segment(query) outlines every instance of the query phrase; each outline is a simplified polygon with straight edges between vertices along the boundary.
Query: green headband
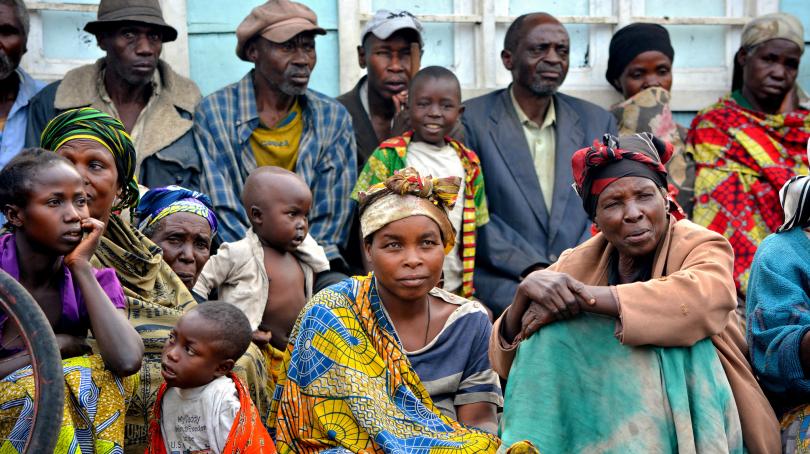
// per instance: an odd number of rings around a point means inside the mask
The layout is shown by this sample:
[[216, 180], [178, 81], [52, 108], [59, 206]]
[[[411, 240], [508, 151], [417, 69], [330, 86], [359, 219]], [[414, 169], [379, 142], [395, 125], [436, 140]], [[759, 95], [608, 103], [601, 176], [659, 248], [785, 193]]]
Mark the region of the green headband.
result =
[[139, 192], [138, 185], [135, 178], [136, 154], [131, 138], [120, 121], [107, 114], [92, 108], [80, 108], [66, 111], [51, 120], [44, 129], [41, 136], [41, 147], [53, 151], [58, 151], [66, 142], [76, 139], [86, 139], [93, 140], [103, 145], [114, 157], [118, 174], [118, 181], [122, 189], [119, 202], [112, 208], [115, 210], [132, 207], [138, 204]]

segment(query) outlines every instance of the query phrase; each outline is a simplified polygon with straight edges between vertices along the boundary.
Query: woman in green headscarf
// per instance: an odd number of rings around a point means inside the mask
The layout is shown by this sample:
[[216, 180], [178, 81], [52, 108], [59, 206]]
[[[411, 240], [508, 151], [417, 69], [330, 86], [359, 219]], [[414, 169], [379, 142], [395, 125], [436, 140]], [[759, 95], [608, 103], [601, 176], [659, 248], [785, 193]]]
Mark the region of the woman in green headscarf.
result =
[[[127, 301], [127, 311], [130, 322], [142, 337], [145, 347], [144, 361], [141, 371], [141, 384], [130, 404], [126, 419], [126, 451], [142, 453], [148, 441], [148, 418], [160, 383], [161, 353], [165, 340], [181, 315], [196, 304], [191, 293], [163, 259], [160, 248], [118, 216], [117, 211], [134, 207], [138, 201], [138, 186], [135, 179], [136, 153], [130, 137], [121, 122], [107, 114], [91, 108], [82, 108], [67, 111], [54, 118], [46, 127], [41, 136], [41, 147], [55, 151], [72, 162], [84, 179], [90, 216], [100, 220], [106, 224], [106, 230], [93, 259], [93, 266], [113, 268], [122, 284]], [[238, 363], [237, 372], [249, 386], [252, 398], [262, 414], [266, 414], [272, 388], [261, 353], [253, 346]]]

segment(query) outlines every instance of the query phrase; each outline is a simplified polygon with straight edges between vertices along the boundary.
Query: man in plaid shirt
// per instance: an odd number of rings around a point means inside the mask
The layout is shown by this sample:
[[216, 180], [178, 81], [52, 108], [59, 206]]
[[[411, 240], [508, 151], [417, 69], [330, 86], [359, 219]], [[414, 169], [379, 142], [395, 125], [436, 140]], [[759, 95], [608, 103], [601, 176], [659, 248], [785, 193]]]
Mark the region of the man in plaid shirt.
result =
[[254, 63], [254, 68], [239, 81], [211, 94], [203, 100], [195, 114], [195, 135], [202, 158], [202, 189], [210, 195], [220, 222], [222, 241], [230, 242], [243, 238], [249, 225], [248, 218], [239, 198], [248, 173], [258, 166], [271, 165], [294, 171], [304, 179], [313, 193], [313, 202], [309, 217], [310, 233], [324, 248], [333, 268], [341, 270], [343, 261], [338, 248], [344, 246], [348, 236], [353, 206], [349, 194], [356, 180], [356, 148], [350, 116], [344, 107], [334, 100], [306, 88], [316, 61], [314, 37], [326, 31], [318, 26], [315, 13], [304, 5], [287, 0], [271, 0], [253, 10], [237, 29], [237, 55], [243, 60]]

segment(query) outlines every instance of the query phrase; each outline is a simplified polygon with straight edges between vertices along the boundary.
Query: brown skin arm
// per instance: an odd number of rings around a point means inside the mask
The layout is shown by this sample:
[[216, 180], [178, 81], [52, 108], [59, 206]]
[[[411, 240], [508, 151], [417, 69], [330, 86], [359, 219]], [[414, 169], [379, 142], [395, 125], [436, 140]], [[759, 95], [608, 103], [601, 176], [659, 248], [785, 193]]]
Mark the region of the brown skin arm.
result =
[[87, 233], [80, 243], [63, 261], [70, 271], [84, 298], [90, 320], [91, 328], [94, 335], [101, 355], [109, 369], [118, 376], [129, 376], [139, 371], [142, 363], [144, 347], [141, 337], [129, 323], [125, 311], [116, 309], [96, 279], [89, 261], [97, 246], [104, 229], [104, 223], [92, 218], [82, 219], [82, 229]]
[[478, 402], [474, 403], [456, 406], [457, 420], [464, 425], [476, 428], [491, 434], [497, 434], [497, 409], [496, 405], [489, 402]]
[[558, 320], [573, 318], [582, 311], [617, 317], [619, 313], [618, 304], [610, 288], [605, 286], [588, 286], [563, 273], [546, 270], [532, 272], [519, 286], [512, 304], [506, 312], [503, 322], [502, 332], [505, 341], [510, 344], [520, 332], [525, 339], [543, 326]]
[[31, 363], [31, 358], [29, 353], [26, 349], [9, 357], [0, 360], [0, 377], [5, 377], [18, 369], [28, 365]]
[[[85, 338], [75, 336], [66, 334], [55, 334], [55, 336], [62, 359], [70, 358], [93, 352], [91, 348], [87, 343]], [[29, 350], [24, 350], [1, 360], [0, 361], [0, 377], [4, 377], [17, 370], [32, 363]], [[7, 328], [13, 331], [12, 337], [16, 338], [18, 330], [14, 327], [6, 325]]]

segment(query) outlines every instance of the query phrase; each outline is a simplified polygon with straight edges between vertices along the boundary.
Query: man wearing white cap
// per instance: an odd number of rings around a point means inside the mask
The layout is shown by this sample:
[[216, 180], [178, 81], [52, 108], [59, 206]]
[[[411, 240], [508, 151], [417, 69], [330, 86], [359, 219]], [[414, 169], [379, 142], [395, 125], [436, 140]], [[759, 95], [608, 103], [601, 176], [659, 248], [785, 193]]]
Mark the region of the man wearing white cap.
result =
[[[409, 12], [400, 10], [391, 11], [379, 10], [367, 23], [362, 33], [362, 42], [357, 48], [359, 65], [368, 71], [353, 89], [337, 98], [348, 110], [352, 118], [357, 146], [358, 158], [358, 169], [362, 169], [365, 162], [381, 141], [400, 134], [410, 127], [406, 123], [407, 117], [402, 110], [405, 106], [407, 98], [407, 90], [411, 75], [417, 71], [423, 43], [421, 35], [423, 28], [420, 22]], [[419, 55], [412, 55], [413, 43], [418, 45]]]
[[270, 0], [252, 10], [237, 29], [237, 54], [240, 59], [253, 63], [255, 67], [239, 81], [211, 94], [203, 100], [195, 114], [195, 133], [203, 164], [203, 189], [211, 198], [220, 221], [222, 241], [231, 242], [243, 238], [249, 226], [248, 218], [240, 200], [240, 194], [249, 173], [258, 166], [277, 166], [293, 171], [303, 178], [312, 192], [313, 199], [309, 217], [310, 233], [324, 249], [334, 269], [341, 269], [344, 262], [339, 250], [346, 243], [353, 208], [349, 196], [357, 175], [355, 142], [350, 116], [344, 107], [331, 98], [307, 88], [311, 73], [316, 63], [315, 36], [327, 33], [318, 25], [315, 13], [305, 5], [287, 0]]

